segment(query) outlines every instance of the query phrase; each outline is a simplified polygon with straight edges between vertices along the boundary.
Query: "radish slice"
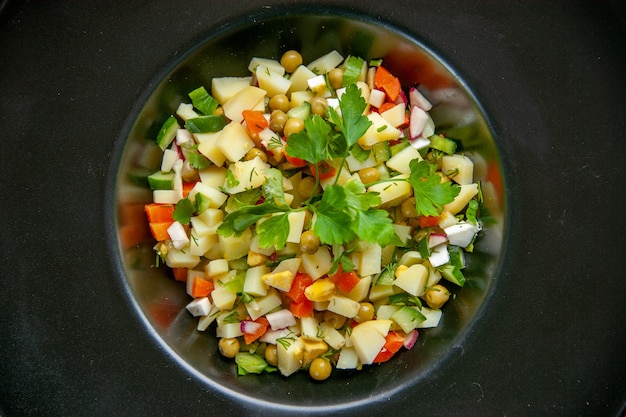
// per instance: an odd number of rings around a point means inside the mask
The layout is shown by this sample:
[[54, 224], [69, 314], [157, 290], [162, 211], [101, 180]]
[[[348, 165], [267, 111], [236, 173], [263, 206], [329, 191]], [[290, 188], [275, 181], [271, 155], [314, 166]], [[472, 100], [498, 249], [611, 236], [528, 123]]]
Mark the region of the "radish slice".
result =
[[411, 146], [419, 150], [426, 148], [431, 145], [430, 144], [430, 140], [421, 136], [411, 140], [410, 141]]
[[242, 320], [240, 324], [240, 328], [243, 334], [244, 333], [249, 334], [253, 334], [257, 332], [261, 327], [262, 325], [259, 323], [249, 320]]
[[433, 233], [429, 235], [428, 246], [428, 248], [432, 248], [448, 241], [448, 239], [447, 235], [439, 233]]
[[412, 331], [407, 334], [406, 333], [405, 339], [403, 345], [406, 349], [411, 349], [415, 344], [418, 338], [419, 334], [420, 333], [416, 330], [412, 330]]
[[291, 334], [290, 330], [285, 328], [286, 329], [274, 330], [270, 329], [263, 334], [259, 339], [260, 342], [268, 343], [273, 344], [277, 344], [276, 340], [280, 338], [287, 337]]
[[426, 111], [428, 111], [432, 108], [432, 104], [421, 94], [417, 88], [411, 87], [409, 91], [409, 102], [412, 107], [416, 106]]
[[402, 89], [394, 102], [394, 104], [401, 104], [401, 103], [405, 104], [405, 105], [409, 103], [409, 100], [408, 100], [406, 95]]
[[296, 324], [295, 318], [291, 312], [285, 308], [281, 310], [267, 314], [266, 317], [269, 323], [272, 330], [276, 330], [285, 328]]
[[415, 139], [420, 136], [425, 126], [429, 116], [426, 112], [417, 106], [413, 106], [411, 110], [409, 121], [409, 135], [411, 139]]

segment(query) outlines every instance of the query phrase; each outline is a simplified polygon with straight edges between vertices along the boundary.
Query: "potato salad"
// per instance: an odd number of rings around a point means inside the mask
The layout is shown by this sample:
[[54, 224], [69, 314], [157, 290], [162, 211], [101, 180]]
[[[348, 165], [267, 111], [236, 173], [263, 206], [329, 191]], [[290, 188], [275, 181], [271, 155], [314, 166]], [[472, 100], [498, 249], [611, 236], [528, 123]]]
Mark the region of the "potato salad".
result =
[[429, 112], [433, 106], [421, 86], [406, 86], [386, 67], [384, 59], [370, 60], [333, 51], [306, 63], [299, 52], [291, 50], [276, 58], [252, 57], [248, 66], [249, 75], [213, 78], [210, 86], [197, 86], [163, 123], [155, 141], [163, 152], [160, 170], [147, 177], [154, 199], [145, 209], [159, 265], [166, 264], [189, 296], [188, 313], [197, 318], [197, 331], [214, 333], [218, 340], [216, 351], [235, 363], [239, 375], [275, 372], [286, 377], [302, 370], [315, 380], [325, 380], [334, 373], [384, 362], [417, 344], [419, 332], [439, 325], [445, 303], [454, 302], [454, 289], [464, 285], [465, 255], [471, 252], [482, 227], [478, 216], [481, 195], [479, 182], [474, 180], [473, 161], [463, 153], [459, 142], [437, 130]]

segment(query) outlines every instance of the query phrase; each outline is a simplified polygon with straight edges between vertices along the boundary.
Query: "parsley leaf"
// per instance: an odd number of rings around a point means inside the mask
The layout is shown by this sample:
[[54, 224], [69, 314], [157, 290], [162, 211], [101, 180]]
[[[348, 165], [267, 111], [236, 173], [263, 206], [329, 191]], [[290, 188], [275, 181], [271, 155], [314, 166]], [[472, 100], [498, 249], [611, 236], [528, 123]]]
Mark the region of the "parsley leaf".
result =
[[361, 95], [361, 90], [354, 84], [350, 84], [346, 89], [340, 100], [341, 117], [333, 108], [329, 107], [329, 116], [332, 123], [339, 127], [345, 139], [348, 149], [350, 149], [367, 130], [370, 126], [371, 122], [363, 113], [368, 105], [365, 100]]
[[210, 166], [211, 164], [209, 160], [203, 155], [199, 153], [195, 152], [189, 152], [188, 157], [189, 162], [190, 164], [193, 168], [201, 170], [206, 168]]
[[190, 223], [190, 219], [193, 215], [195, 210], [194, 206], [188, 198], [183, 198], [176, 203], [174, 211], [172, 217], [174, 220], [186, 225]]
[[397, 236], [393, 227], [392, 222], [388, 214], [385, 210], [375, 209], [371, 209], [364, 211], [356, 211], [352, 227], [356, 234], [363, 240], [373, 243], [378, 243], [382, 246], [386, 246], [390, 243], [402, 244]]
[[274, 247], [278, 250], [284, 247], [290, 230], [290, 226], [288, 217], [289, 213], [284, 213], [271, 216], [262, 222], [257, 227], [257, 233], [259, 237], [259, 245], [263, 248], [269, 248]]
[[460, 191], [460, 187], [452, 182], [448, 182], [442, 183], [440, 177], [435, 174], [436, 166], [432, 165], [425, 161], [420, 161], [416, 159], [411, 161], [409, 165], [411, 173], [408, 180], [413, 188], [416, 201], [416, 208], [418, 215], [429, 216], [439, 216], [444, 205], [453, 201]]
[[327, 159], [329, 155], [328, 151], [331, 135], [331, 126], [320, 116], [315, 114], [304, 120], [304, 130], [290, 135], [287, 141], [287, 145], [289, 156], [302, 159], [313, 164], [317, 164]]
[[362, 68], [363, 62], [364, 62], [362, 58], [354, 56], [349, 56], [346, 60], [342, 79], [343, 85], [347, 85], [354, 84], [358, 81], [358, 77], [360, 76]]
[[271, 203], [264, 203], [258, 205], [248, 206], [244, 206], [237, 210], [227, 214], [222, 223], [217, 229], [217, 233], [222, 236], [241, 235], [246, 229], [264, 217], [270, 214], [283, 212], [284, 208], [275, 205]]
[[265, 201], [273, 202], [277, 205], [285, 206], [287, 207], [289, 206], [285, 199], [283, 184], [283, 175], [279, 170], [275, 168], [271, 168], [265, 172], [266, 180], [263, 185], [263, 190], [265, 197]]

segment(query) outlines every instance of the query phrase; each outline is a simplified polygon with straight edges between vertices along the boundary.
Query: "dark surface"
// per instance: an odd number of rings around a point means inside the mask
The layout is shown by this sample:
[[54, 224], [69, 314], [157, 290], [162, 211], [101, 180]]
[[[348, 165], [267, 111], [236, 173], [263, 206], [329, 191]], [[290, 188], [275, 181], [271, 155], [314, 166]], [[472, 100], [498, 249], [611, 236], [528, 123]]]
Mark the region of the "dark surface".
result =
[[[345, 415], [389, 413], [396, 415], [547, 415], [622, 416], [626, 403], [626, 339], [624, 257], [623, 185], [626, 120], [626, 31], [623, 7], [597, 2], [459, 2], [456, 1], [334, 2], [353, 10], [377, 16], [420, 37], [457, 70], [485, 106], [499, 136], [511, 212], [506, 259], [488, 310], [438, 369], [415, 386], [362, 408], [342, 410]], [[164, 2], [38, 2], [9, 4], [0, 8], [0, 129], [2, 135], [0, 195], [2, 199], [0, 254], [2, 261], [0, 303], [0, 415], [66, 415], [253, 415], [262, 411], [219, 394], [175, 360], [154, 340], [130, 303], [109, 256], [105, 195], [115, 144], [132, 109], [164, 67], [213, 29], [247, 13], [282, 7], [280, 2], [251, 0], [243, 6], [234, 2], [187, 2], [183, 7]]]

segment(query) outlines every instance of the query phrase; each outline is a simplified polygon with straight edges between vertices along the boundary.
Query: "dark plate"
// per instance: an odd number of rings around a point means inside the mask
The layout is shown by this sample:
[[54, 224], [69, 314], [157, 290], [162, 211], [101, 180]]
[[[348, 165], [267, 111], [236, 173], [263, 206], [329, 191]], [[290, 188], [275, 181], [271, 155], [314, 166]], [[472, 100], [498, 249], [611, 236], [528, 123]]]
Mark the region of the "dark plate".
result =
[[[625, 9], [609, 3], [537, 2], [526, 4], [484, 2], [339, 2], [343, 13], [366, 15], [411, 34], [442, 57], [474, 92], [493, 123], [505, 175], [509, 209], [504, 258], [485, 309], [418, 379], [381, 371], [360, 373], [342, 384], [348, 398], [372, 396], [344, 407], [331, 392], [333, 401], [315, 400], [327, 387], [300, 380], [274, 404], [253, 384], [243, 393], [239, 382], [218, 385], [175, 355], [157, 327], [148, 326], [124, 282], [109, 235], [113, 227], [111, 189], [121, 147], [131, 119], [173, 63], [212, 34], [249, 15], [260, 16], [283, 11], [283, 3], [250, 1], [244, 6], [222, 1], [188, 3], [180, 7], [168, 2], [20, 3], [0, 5], [0, 119], [3, 142], [0, 157], [5, 177], [0, 183], [4, 215], [0, 219], [3, 287], [0, 297], [0, 415], [277, 415], [284, 403], [291, 404], [284, 414], [294, 414], [293, 405], [301, 404], [304, 414], [394, 415], [623, 415], [626, 398], [624, 277], [622, 208], [624, 199], [618, 182], [625, 173], [623, 168], [626, 97]], [[163, 300], [164, 315], [177, 318], [179, 305]], [[329, 11], [329, 7], [311, 6], [307, 10]]]

